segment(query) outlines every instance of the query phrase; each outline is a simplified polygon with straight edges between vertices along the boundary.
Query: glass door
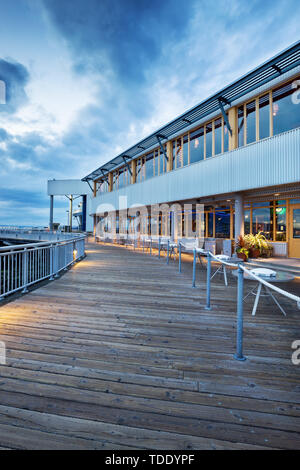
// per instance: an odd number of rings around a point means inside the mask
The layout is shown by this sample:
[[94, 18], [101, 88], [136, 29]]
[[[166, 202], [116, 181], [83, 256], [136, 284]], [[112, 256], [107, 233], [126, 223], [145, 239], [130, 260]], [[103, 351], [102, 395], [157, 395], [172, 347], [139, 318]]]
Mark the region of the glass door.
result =
[[290, 239], [289, 256], [291, 257], [300, 258], [300, 204], [294, 204], [290, 206], [290, 215], [291, 213], [290, 222]]

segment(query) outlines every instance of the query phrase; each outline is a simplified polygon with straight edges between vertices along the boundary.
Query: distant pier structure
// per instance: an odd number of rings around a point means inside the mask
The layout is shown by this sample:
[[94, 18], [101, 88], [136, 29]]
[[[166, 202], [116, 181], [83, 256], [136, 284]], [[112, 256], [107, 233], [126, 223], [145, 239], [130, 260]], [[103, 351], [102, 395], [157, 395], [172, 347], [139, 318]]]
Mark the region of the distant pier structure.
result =
[[[79, 221], [80, 230], [84, 232], [93, 231], [93, 218], [89, 215], [90, 211], [90, 203], [92, 194], [92, 190], [89, 184], [80, 180], [75, 179], [61, 180], [48, 180], [48, 185], [47, 192], [50, 198], [49, 229], [54, 230], [54, 196], [64, 196], [68, 198], [69, 202], [69, 221], [68, 223], [70, 231], [72, 231], [72, 221], [74, 212], [75, 212]], [[75, 211], [73, 209], [73, 203], [77, 198], [81, 198], [81, 212]]]

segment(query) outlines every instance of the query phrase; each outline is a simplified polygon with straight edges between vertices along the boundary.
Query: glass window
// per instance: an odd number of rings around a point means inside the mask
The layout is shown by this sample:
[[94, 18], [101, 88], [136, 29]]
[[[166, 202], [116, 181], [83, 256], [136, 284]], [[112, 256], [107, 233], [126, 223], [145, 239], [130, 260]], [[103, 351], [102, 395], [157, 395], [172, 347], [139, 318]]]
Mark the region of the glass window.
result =
[[[165, 171], [165, 167], [166, 161], [165, 163], [165, 158], [164, 154], [160, 148], [159, 161], [159, 174], [163, 174]], [[165, 147], [164, 148], [165, 150]]]
[[295, 81], [284, 85], [280, 87], [273, 91], [273, 106], [272, 110], [273, 118], [273, 133], [274, 135], [296, 128], [300, 126], [300, 104], [294, 99], [296, 88], [292, 86]]
[[189, 145], [188, 134], [187, 134], [183, 136], [183, 146], [182, 150], [183, 154], [182, 158], [183, 162], [182, 161], [183, 166], [189, 165], [188, 164], [188, 159]]
[[241, 105], [238, 109], [238, 143], [239, 147], [243, 146], [244, 144], [244, 107], [242, 106]]
[[215, 214], [215, 237], [218, 238], [230, 238], [230, 213], [228, 210], [227, 212], [223, 211], [217, 211], [216, 209]]
[[120, 190], [123, 186], [124, 188], [124, 170], [122, 167], [119, 171], [119, 188]]
[[295, 238], [299, 239], [300, 237], [300, 209], [296, 208], [298, 209], [293, 209], [293, 238]]
[[113, 190], [117, 190], [118, 188], [118, 176], [116, 171], [114, 171], [113, 174]]
[[214, 218], [214, 214], [211, 212], [210, 212], [206, 215], [208, 215], [208, 237], [213, 237], [213, 232]]
[[300, 204], [300, 199], [291, 199], [290, 202], [292, 204]]
[[176, 149], [177, 151], [176, 145], [176, 141], [175, 139], [172, 143], [172, 155], [173, 161], [172, 166], [173, 170], [176, 166]]
[[144, 181], [145, 179], [145, 157], [142, 157], [141, 160], [141, 172], [140, 170], [141, 177], [141, 181]]
[[141, 175], [142, 163], [140, 157], [137, 161], [136, 172], [136, 181], [140, 182], [141, 180]]
[[223, 122], [223, 152], [227, 152], [229, 149], [229, 132], [225, 122], [224, 123], [224, 119]]
[[159, 173], [159, 150], [157, 150], [159, 149], [155, 150], [154, 155], [154, 174], [156, 177]]
[[269, 201], [264, 201], [266, 202], [262, 202], [254, 203], [251, 205], [254, 207], [268, 207], [273, 204], [273, 203]]
[[212, 156], [212, 122], [206, 125], [206, 158], [208, 158]]
[[272, 240], [273, 238], [273, 207], [265, 208], [253, 208], [252, 215], [252, 234], [257, 234], [261, 230], [267, 239]]
[[250, 234], [251, 230], [250, 223], [250, 210], [244, 210], [244, 228], [245, 234]]
[[247, 144], [251, 143], [256, 141], [256, 101], [254, 100], [246, 104], [246, 120], [247, 118], [246, 134]]
[[182, 167], [183, 163], [183, 153], [182, 144], [182, 140], [180, 137], [176, 142], [176, 150], [175, 163], [175, 167], [178, 168]]
[[215, 124], [214, 136], [215, 150], [215, 155], [217, 155], [221, 153], [222, 151], [222, 119], [220, 118], [216, 120], [215, 120], [214, 124]]
[[204, 159], [204, 127], [201, 127], [201, 128], [195, 131], [190, 134], [190, 163], [193, 163]]
[[259, 98], [259, 138], [262, 139], [266, 138], [270, 136], [270, 109], [269, 98], [269, 94], [266, 94]]
[[275, 219], [276, 227], [275, 225], [276, 235], [276, 241], [286, 241], [286, 207], [276, 207], [275, 210]]
[[145, 179], [149, 179], [149, 178], [153, 177], [154, 171], [154, 166], [153, 161], [154, 153], [152, 152], [146, 156], [145, 159]]

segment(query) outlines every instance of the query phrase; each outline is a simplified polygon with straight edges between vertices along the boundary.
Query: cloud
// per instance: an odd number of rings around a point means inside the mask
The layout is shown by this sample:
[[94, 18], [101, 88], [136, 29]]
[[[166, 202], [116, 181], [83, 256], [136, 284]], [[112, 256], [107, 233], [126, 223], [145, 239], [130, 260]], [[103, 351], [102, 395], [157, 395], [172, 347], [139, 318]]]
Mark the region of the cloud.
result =
[[43, 0], [52, 20], [74, 53], [74, 67], [78, 73], [96, 72], [106, 76], [111, 75], [117, 77], [124, 87], [131, 87], [136, 83], [141, 84], [146, 78], [146, 71], [160, 58], [162, 47], [175, 41], [182, 38], [186, 34], [192, 11], [194, 7], [194, 1], [190, 0], [183, 5], [182, 1], [174, 0], [100, 0], [90, 0], [86, 1], [75, 0], [71, 3], [58, 0]]
[[5, 104], [0, 104], [0, 112], [7, 113], [14, 113], [23, 105], [27, 102], [28, 98], [26, 93], [25, 88], [29, 80], [29, 75], [28, 71], [25, 66], [17, 62], [12, 60], [8, 60], [0, 59], [0, 79], [5, 85]]
[[[44, 0], [30, 3], [35, 24], [39, 17], [39, 28], [34, 37], [38, 38], [45, 32], [40, 45], [35, 38], [34, 48], [24, 33], [24, 49], [33, 57], [32, 61], [23, 62], [17, 46], [15, 60], [8, 59], [0, 61], [0, 81], [3, 72], [9, 85], [9, 115], [3, 115], [4, 106], [0, 105], [0, 153], [1, 163], [0, 184], [3, 190], [0, 194], [0, 217], [4, 223], [4, 215], [11, 221], [15, 206], [19, 208], [15, 223], [35, 218], [45, 225], [48, 219], [48, 203], [46, 194], [46, 179], [80, 178], [197, 103], [298, 39], [299, 31], [300, 3], [292, 0], [283, 1], [279, 0], [267, 1], [217, 0], [213, 3], [200, 0], [63, 0]], [[24, 197], [17, 200], [9, 189], [24, 191]], [[66, 213], [58, 204], [56, 208], [64, 223]], [[12, 202], [7, 210], [7, 196]]]

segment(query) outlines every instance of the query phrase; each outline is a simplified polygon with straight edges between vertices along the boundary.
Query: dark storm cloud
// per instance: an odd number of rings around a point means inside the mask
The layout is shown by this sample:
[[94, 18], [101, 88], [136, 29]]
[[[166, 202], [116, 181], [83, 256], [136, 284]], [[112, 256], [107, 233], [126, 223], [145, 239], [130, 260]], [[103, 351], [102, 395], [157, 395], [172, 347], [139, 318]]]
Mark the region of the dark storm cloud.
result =
[[5, 83], [6, 93], [6, 104], [0, 105], [0, 112], [9, 113], [13, 113], [21, 106], [27, 101], [27, 96], [25, 91], [25, 87], [29, 80], [29, 74], [26, 68], [21, 64], [12, 60], [8, 60], [0, 59], [0, 80]]
[[126, 87], [131, 86], [146, 79], [147, 69], [154, 66], [156, 61], [161, 57], [164, 47], [170, 47], [178, 40], [182, 40], [189, 22], [195, 0], [188, 0], [183, 4], [182, 0], [84, 0], [74, 0], [70, 2], [62, 2], [58, 0], [43, 0], [53, 21], [70, 46], [74, 53], [75, 68], [78, 73], [94, 72], [101, 73], [113, 72]]

